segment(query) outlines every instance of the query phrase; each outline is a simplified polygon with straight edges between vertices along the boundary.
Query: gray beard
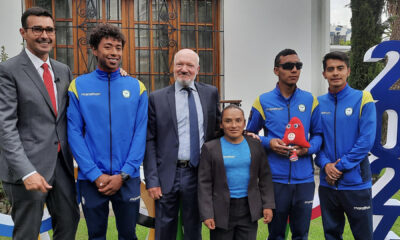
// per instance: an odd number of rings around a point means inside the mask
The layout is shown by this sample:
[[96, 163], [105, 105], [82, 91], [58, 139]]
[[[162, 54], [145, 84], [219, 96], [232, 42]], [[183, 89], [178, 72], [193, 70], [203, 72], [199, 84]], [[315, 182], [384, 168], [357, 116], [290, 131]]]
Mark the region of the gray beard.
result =
[[193, 79], [189, 81], [184, 81], [178, 78], [175, 80], [183, 87], [187, 87], [195, 80]]

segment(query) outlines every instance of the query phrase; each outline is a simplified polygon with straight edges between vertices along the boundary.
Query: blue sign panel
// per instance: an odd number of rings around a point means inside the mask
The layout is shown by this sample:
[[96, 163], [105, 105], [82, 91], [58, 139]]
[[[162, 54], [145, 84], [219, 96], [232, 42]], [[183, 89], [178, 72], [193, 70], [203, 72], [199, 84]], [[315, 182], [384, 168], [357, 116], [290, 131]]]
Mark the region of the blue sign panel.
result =
[[[375, 46], [368, 50], [364, 57], [364, 62], [375, 62], [387, 57], [387, 64], [380, 74], [371, 82], [365, 90], [370, 91], [376, 102], [377, 118], [377, 126], [375, 143], [370, 156], [371, 167], [373, 174], [378, 174], [385, 168], [385, 173], [372, 187], [374, 222], [374, 239], [400, 239], [397, 235], [390, 231], [391, 228], [400, 214], [400, 201], [391, 198], [400, 188], [400, 150], [398, 130], [399, 123], [398, 114], [400, 111], [400, 91], [390, 89], [400, 78], [400, 41], [386, 41]], [[383, 145], [382, 142], [382, 117], [386, 111], [388, 118], [387, 135]]]

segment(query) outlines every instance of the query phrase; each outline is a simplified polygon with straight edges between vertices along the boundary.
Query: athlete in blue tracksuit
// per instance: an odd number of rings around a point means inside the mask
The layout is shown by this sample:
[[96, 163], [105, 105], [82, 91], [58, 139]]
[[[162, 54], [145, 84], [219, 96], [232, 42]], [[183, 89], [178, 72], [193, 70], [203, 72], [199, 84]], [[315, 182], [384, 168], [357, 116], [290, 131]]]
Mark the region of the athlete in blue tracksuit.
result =
[[[311, 215], [314, 193], [313, 154], [319, 151], [322, 141], [322, 133], [319, 108], [317, 99], [310, 93], [296, 87], [302, 65], [295, 51], [290, 49], [285, 49], [276, 56], [275, 61], [274, 73], [278, 76], [279, 81], [275, 89], [259, 96], [254, 102], [246, 130], [257, 134], [263, 128], [265, 136], [260, 136], [263, 145], [266, 149], [273, 179], [276, 206], [273, 219], [269, 226], [269, 239], [284, 239], [287, 220], [290, 216], [290, 226], [293, 239], [307, 239]], [[287, 124], [292, 117], [298, 117], [304, 125], [306, 138], [310, 143], [310, 148], [300, 148], [296, 146], [299, 157], [298, 161], [293, 162], [289, 160], [289, 153], [292, 149], [284, 144], [282, 140]]]
[[354, 238], [365, 240], [372, 239], [372, 211], [371, 188], [371, 172], [368, 157], [368, 153], [374, 144], [376, 129], [376, 111], [372, 96], [369, 92], [356, 90], [347, 85], [347, 78], [350, 74], [349, 61], [346, 53], [334, 52], [325, 55], [323, 62], [324, 68], [323, 74], [329, 84], [329, 93], [319, 97], [320, 108], [324, 135], [324, 144], [316, 159], [316, 164], [321, 168], [319, 193], [325, 239], [341, 239], [345, 223], [344, 212], [347, 216]]
[[146, 139], [148, 99], [145, 86], [135, 78], [121, 76], [118, 68], [122, 53], [124, 37], [118, 28], [112, 25], [105, 24], [97, 26], [89, 39], [94, 54], [98, 60], [98, 68], [93, 72], [80, 76], [71, 82], [69, 89], [70, 102], [67, 113], [68, 119], [68, 138], [71, 149], [79, 167], [78, 182], [83, 209], [88, 229], [89, 239], [106, 239], [107, 223], [109, 208], [109, 201], [111, 201], [116, 220], [119, 239], [136, 239], [135, 228], [140, 198], [140, 172], [139, 168], [144, 158]]

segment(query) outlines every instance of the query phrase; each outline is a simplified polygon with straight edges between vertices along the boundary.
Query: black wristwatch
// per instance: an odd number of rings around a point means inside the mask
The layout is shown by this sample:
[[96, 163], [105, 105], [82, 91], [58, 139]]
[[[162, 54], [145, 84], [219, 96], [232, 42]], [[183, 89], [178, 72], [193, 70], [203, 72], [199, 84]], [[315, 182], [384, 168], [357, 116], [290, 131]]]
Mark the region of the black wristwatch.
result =
[[124, 172], [122, 172], [120, 173], [122, 180], [123, 183], [129, 180], [130, 179], [130, 175]]

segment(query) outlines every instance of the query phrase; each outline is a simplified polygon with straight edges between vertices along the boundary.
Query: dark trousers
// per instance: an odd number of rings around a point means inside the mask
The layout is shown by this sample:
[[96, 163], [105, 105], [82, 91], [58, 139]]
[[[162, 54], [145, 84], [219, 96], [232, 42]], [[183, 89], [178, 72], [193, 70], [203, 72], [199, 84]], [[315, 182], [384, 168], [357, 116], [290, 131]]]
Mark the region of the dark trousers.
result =
[[347, 216], [353, 235], [356, 240], [373, 240], [372, 207], [371, 189], [357, 190], [336, 190], [321, 186], [320, 185], [319, 190], [320, 205], [325, 238], [328, 240], [339, 239], [343, 239], [342, 236], [344, 230], [345, 220], [344, 213]]
[[135, 231], [140, 202], [140, 177], [132, 178], [125, 182], [120, 189], [113, 196], [107, 196], [99, 193], [95, 184], [87, 180], [78, 180], [81, 197], [82, 206], [85, 217], [88, 230], [89, 240], [106, 240], [106, 236], [109, 211], [109, 202], [111, 201], [115, 217], [119, 240], [130, 240], [137, 239]]
[[228, 229], [216, 228], [210, 231], [210, 240], [256, 240], [258, 224], [257, 221], [252, 222], [251, 218], [250, 209], [248, 203], [248, 197], [236, 199], [232, 198], [230, 200], [229, 218]]
[[79, 208], [76, 200], [75, 183], [73, 177], [68, 172], [64, 166], [64, 161], [60, 153], [57, 160], [55, 172], [49, 183], [53, 188], [46, 193], [35, 191], [26, 191], [24, 184], [14, 184], [3, 182], [4, 189], [12, 206], [11, 216], [14, 222], [13, 240], [37, 240], [40, 230], [44, 207], [44, 204], [46, 204], [52, 219], [53, 237], [54, 240], [68, 240], [75, 239], [75, 236], [79, 219]]
[[197, 188], [197, 168], [181, 168], [177, 167], [175, 177], [173, 188], [169, 193], [163, 193], [163, 197], [155, 202], [156, 211], [155, 228], [157, 240], [176, 240], [178, 215], [180, 204], [182, 207], [182, 218], [184, 233], [184, 240], [201, 240], [201, 224], [198, 207]]
[[301, 239], [308, 239], [308, 235], [311, 217], [312, 206], [313, 202], [315, 187], [314, 182], [297, 184], [283, 184], [274, 182], [274, 192], [276, 208], [271, 223], [268, 224], [269, 234], [268, 240], [281, 240], [285, 239], [286, 226], [288, 219], [290, 220], [289, 224], [292, 235], [292, 239], [300, 240]]

